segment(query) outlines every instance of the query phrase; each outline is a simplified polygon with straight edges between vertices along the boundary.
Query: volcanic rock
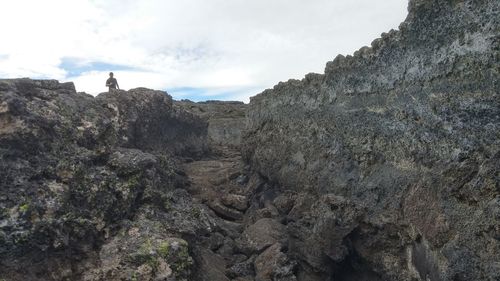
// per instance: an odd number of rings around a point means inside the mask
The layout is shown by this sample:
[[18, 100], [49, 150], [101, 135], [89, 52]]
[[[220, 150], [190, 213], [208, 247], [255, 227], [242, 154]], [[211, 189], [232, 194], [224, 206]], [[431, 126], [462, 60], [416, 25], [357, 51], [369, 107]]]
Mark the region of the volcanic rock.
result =
[[[344, 198], [347, 205], [327, 204], [318, 212], [318, 204], [293, 207], [290, 228], [293, 237], [290, 252], [302, 260], [298, 275], [307, 276], [306, 272], [324, 272], [323, 278], [339, 280], [359, 280], [371, 275], [370, 280], [496, 280], [500, 278], [499, 256], [500, 244], [494, 230], [498, 228], [498, 206], [499, 186], [500, 140], [499, 27], [499, 1], [476, 1], [410, 0], [408, 19], [396, 31], [392, 30], [373, 42], [371, 48], [365, 47], [348, 57], [340, 56], [326, 65], [325, 74], [309, 74], [302, 80], [292, 80], [282, 83], [252, 98], [247, 113], [247, 130], [243, 138], [244, 155], [250, 166], [271, 183], [278, 193], [287, 190], [313, 196], [312, 202], [323, 202], [323, 197]], [[353, 277], [354, 272], [366, 272], [364, 276]]]

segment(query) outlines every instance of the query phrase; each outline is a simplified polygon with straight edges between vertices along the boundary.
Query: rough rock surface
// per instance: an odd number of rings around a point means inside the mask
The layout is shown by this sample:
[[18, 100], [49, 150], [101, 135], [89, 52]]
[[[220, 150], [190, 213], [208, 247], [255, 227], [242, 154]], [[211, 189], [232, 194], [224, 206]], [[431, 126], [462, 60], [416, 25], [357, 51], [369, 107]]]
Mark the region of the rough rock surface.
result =
[[[190, 196], [183, 190], [175, 191], [187, 181], [179, 175], [177, 162], [180, 157], [192, 157], [206, 152], [207, 124], [197, 116], [173, 108], [171, 98], [166, 93], [144, 89], [106, 93], [95, 98], [75, 91], [73, 84], [24, 79], [0, 80], [0, 276], [11, 280], [120, 280], [125, 274], [130, 278], [141, 275], [141, 280], [163, 274], [174, 276], [168, 280], [180, 280], [189, 276], [189, 257], [182, 240], [177, 240], [183, 248], [183, 259], [160, 253], [144, 253], [134, 246], [149, 241], [153, 250], [181, 236], [187, 237], [202, 235], [210, 230], [210, 221], [200, 207], [190, 202]], [[155, 225], [135, 235], [134, 229], [143, 230], [149, 224]], [[112, 238], [124, 231], [129, 234], [119, 238]], [[199, 210], [194, 217], [190, 209]], [[125, 262], [121, 260], [131, 255], [135, 255]], [[129, 245], [130, 249], [122, 249], [123, 244]], [[116, 251], [121, 251], [120, 256], [113, 256]], [[92, 271], [96, 267], [101, 269]]]
[[310, 73], [304, 80], [284, 82], [252, 99], [245, 121], [243, 115], [248, 106], [238, 103], [173, 101], [166, 93], [141, 88], [92, 96], [76, 92], [72, 84], [24, 79], [0, 80], [0, 281], [76, 280], [258, 281], [263, 280], [334, 281], [421, 281], [500, 280], [500, 192], [499, 1], [489, 0], [411, 0], [408, 17], [398, 31], [392, 31], [349, 57], [340, 56], [328, 64], [324, 75]]
[[247, 227], [243, 233], [240, 239], [241, 248], [246, 249], [246, 251], [253, 253], [257, 253], [261, 252], [270, 246], [285, 239], [285, 227], [277, 221], [273, 219], [267, 218], [262, 218], [255, 223]]
[[176, 101], [174, 104], [187, 111], [199, 116], [208, 122], [208, 137], [211, 144], [217, 146], [229, 146], [235, 148], [239, 147], [241, 143], [241, 136], [245, 126], [245, 114], [247, 105], [242, 102], [221, 101], [193, 102], [186, 100], [181, 101]]
[[267, 249], [260, 255], [256, 258], [255, 263], [256, 276], [255, 281], [270, 281], [274, 280], [291, 281], [297, 280], [293, 272], [295, 265], [292, 261], [291, 263], [289, 259], [282, 251], [282, 245], [278, 243], [273, 245]]
[[[232, 148], [227, 138], [221, 142], [208, 141], [210, 137], [207, 115], [197, 116], [176, 105], [166, 93], [142, 88], [104, 93], [95, 98], [84, 93], [77, 93], [72, 83], [60, 83], [50, 80], [11, 79], [0, 82], [0, 280], [83, 280], [88, 281], [121, 280], [228, 280], [242, 278], [253, 280], [255, 256], [240, 254], [236, 241], [244, 230], [243, 217], [250, 201], [245, 191], [246, 176], [240, 153]], [[243, 103], [208, 103], [215, 106], [206, 110], [215, 112], [219, 119], [241, 119]]]
[[[340, 56], [326, 65], [325, 74], [309, 74], [302, 81], [291, 80], [252, 98], [248, 110], [248, 129], [244, 137], [244, 156], [252, 168], [268, 182], [267, 194], [295, 193], [293, 207], [285, 215], [290, 236], [288, 253], [299, 261], [298, 280], [468, 280], [500, 280], [500, 174], [500, 79], [499, 75], [500, 55], [500, 2], [492, 0], [476, 1], [410, 0], [409, 15], [398, 31], [391, 31], [351, 56]], [[280, 205], [291, 201], [281, 197]]]

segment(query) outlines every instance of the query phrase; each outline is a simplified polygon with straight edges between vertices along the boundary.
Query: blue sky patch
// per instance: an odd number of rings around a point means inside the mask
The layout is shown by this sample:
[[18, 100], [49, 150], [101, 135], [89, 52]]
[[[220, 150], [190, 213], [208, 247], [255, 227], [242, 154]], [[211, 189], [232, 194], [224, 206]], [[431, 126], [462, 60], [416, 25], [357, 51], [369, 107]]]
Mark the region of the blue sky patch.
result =
[[238, 100], [236, 97], [240, 94], [248, 92], [254, 92], [258, 94], [259, 90], [251, 88], [243, 88], [229, 90], [225, 89], [203, 88], [189, 87], [177, 87], [179, 88], [165, 89], [175, 100], [187, 99], [195, 102], [211, 100], [231, 101]]
[[97, 61], [89, 62], [82, 62], [82, 60], [75, 58], [63, 58], [61, 64], [60, 62], [59, 67], [63, 69], [67, 72], [67, 77], [73, 77], [81, 75], [83, 73], [91, 71], [124, 71], [129, 70], [141, 71], [141, 69], [134, 67], [123, 65]]

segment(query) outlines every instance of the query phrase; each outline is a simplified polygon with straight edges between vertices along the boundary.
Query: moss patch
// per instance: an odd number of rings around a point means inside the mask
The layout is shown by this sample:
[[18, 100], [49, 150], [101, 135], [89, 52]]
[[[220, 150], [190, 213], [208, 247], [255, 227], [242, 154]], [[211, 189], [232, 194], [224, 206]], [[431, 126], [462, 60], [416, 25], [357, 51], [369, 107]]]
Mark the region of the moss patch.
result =
[[165, 241], [164, 241], [162, 242], [161, 242], [159, 247], [158, 248], [158, 253], [161, 257], [166, 258], [168, 257], [169, 251], [170, 250], [170, 246], [169, 242]]
[[157, 239], [146, 239], [139, 247], [138, 251], [129, 255], [128, 261], [138, 267], [145, 264], [149, 266], [153, 269], [153, 272], [157, 271], [160, 264], [161, 260], [169, 264], [173, 272], [176, 277], [188, 277], [190, 273], [190, 269], [193, 264], [193, 261], [189, 254], [188, 243], [182, 239], [174, 238], [170, 238], [165, 240]]
[[30, 204], [29, 203], [25, 203], [19, 206], [19, 211], [23, 213], [25, 213], [29, 210], [30, 206]]

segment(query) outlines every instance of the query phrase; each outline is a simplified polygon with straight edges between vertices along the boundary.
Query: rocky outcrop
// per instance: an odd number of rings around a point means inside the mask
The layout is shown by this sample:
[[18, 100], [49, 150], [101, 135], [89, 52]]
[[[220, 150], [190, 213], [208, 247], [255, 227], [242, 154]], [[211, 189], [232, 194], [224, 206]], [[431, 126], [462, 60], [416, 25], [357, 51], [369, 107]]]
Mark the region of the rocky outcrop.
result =
[[208, 122], [208, 136], [211, 146], [228, 146], [234, 148], [238, 148], [241, 143], [241, 136], [245, 126], [245, 114], [247, 105], [242, 102], [214, 101], [200, 102], [196, 103], [187, 100], [177, 101], [173, 104], [202, 118]]
[[298, 261], [297, 280], [465, 280], [498, 280], [500, 276], [499, 258], [500, 248], [499, 236], [500, 196], [499, 184], [500, 156], [499, 11], [499, 1], [446, 1], [410, 0], [409, 15], [398, 31], [391, 31], [351, 56], [340, 56], [326, 65], [325, 74], [309, 74], [302, 81], [291, 80], [252, 98], [248, 110], [248, 126], [244, 138], [244, 156], [254, 171], [265, 179], [267, 186], [257, 191], [253, 198], [264, 198], [279, 211], [274, 216], [285, 221], [289, 236], [287, 255]]
[[252, 98], [250, 106], [232, 102], [175, 102], [164, 92], [141, 88], [92, 96], [76, 92], [72, 83], [24, 79], [0, 80], [0, 280], [73, 280], [100, 281], [109, 280], [298, 281], [349, 280], [446, 281], [500, 279], [500, 185], [499, 19], [499, 1], [410, 0], [409, 16], [398, 31], [389, 32], [352, 56], [340, 56], [326, 66], [325, 74], [309, 74], [301, 81], [291, 80]]
[[73, 84], [24, 79], [0, 80], [0, 278], [11, 280], [120, 280], [126, 277], [133, 280], [164, 277], [170, 280], [183, 280], [188, 277], [193, 263], [185, 239], [206, 233], [211, 226], [202, 206], [192, 203], [189, 194], [177, 188], [184, 187], [185, 180], [176, 163], [183, 157], [192, 157], [206, 152], [207, 124], [198, 117], [173, 107], [171, 97], [163, 92], [141, 89], [100, 94], [97, 98], [75, 91]]
[[170, 151], [177, 154], [189, 155], [196, 157], [204, 154], [208, 148], [207, 137], [207, 123], [202, 121], [199, 116], [190, 113], [175, 106], [171, 97], [160, 91], [154, 91], [143, 88], [139, 88], [123, 92], [103, 93], [96, 98], [97, 102], [107, 108], [111, 114], [110, 122], [117, 133], [116, 145], [137, 148], [146, 151]]

